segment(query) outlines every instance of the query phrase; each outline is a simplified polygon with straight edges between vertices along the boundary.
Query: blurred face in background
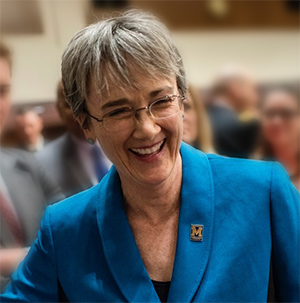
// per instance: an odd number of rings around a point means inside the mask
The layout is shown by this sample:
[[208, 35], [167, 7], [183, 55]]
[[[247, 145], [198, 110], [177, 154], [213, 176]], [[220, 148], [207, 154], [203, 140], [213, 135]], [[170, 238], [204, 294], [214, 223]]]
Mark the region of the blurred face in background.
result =
[[11, 73], [10, 66], [6, 58], [0, 57], [0, 137], [3, 130], [3, 128], [8, 117], [11, 103]]
[[15, 126], [17, 134], [21, 143], [25, 145], [33, 145], [37, 143], [41, 135], [41, 134], [43, 127], [43, 122], [42, 120], [35, 112], [29, 111], [16, 117], [16, 124]]
[[228, 88], [229, 94], [231, 97], [233, 102], [236, 109], [240, 112], [248, 110], [255, 110], [258, 104], [259, 97], [257, 88], [255, 83], [250, 77], [246, 76], [240, 76], [236, 78], [229, 81]]
[[277, 147], [284, 146], [299, 144], [300, 127], [299, 114], [299, 100], [296, 99], [296, 97], [284, 91], [278, 91], [268, 94], [266, 98], [263, 103], [262, 110], [262, 131], [265, 138], [273, 147]]
[[187, 98], [185, 99], [183, 103], [184, 107], [184, 114], [183, 127], [184, 125], [183, 134], [183, 141], [187, 143], [192, 145], [197, 139], [198, 133], [198, 128], [197, 113], [194, 102], [193, 101], [190, 94], [187, 94]]
[[85, 137], [83, 132], [78, 122], [75, 120], [71, 109], [65, 98], [65, 96], [63, 90], [63, 86], [61, 82], [60, 82], [58, 86], [57, 93], [57, 100], [56, 104], [59, 114], [65, 125], [69, 133], [70, 133], [80, 139], [85, 140]]

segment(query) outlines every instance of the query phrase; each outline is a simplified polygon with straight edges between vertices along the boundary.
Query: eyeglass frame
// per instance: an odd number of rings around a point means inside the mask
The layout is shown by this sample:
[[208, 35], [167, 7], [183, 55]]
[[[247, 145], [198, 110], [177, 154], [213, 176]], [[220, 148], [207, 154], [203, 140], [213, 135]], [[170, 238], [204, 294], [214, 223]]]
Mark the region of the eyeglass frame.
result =
[[[175, 98], [180, 98], [180, 101], [183, 102], [186, 98], [185, 96], [177, 95], [165, 95], [165, 96], [156, 100], [152, 102], [147, 106], [136, 109], [134, 107], [130, 106], [126, 107], [127, 108], [133, 110], [133, 116], [131, 117], [136, 117], [136, 114], [140, 111], [145, 109], [149, 115], [155, 119], [166, 119], [173, 116], [171, 116], [162, 118], [155, 118], [152, 114], [151, 109], [154, 103], [155, 104], [157, 102], [162, 100], [167, 97], [172, 98], [177, 97]], [[90, 117], [99, 122], [103, 123], [103, 119], [107, 116], [113, 112], [114, 111], [111, 111], [103, 115], [100, 119], [95, 116], [91, 114], [90, 114], [88, 110], [84, 108], [84, 112]]]
[[299, 116], [299, 111], [287, 110], [277, 110], [273, 111], [263, 111], [263, 113], [262, 113], [265, 118], [269, 120], [272, 120], [278, 116], [281, 120], [286, 121], [290, 120], [296, 117], [297, 116]]

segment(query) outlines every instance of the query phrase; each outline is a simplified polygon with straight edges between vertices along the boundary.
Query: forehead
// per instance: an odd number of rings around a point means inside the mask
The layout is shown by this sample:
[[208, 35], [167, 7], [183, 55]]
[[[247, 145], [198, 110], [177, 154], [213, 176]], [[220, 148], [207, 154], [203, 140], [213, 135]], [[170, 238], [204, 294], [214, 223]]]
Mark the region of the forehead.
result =
[[102, 105], [112, 100], [127, 99], [130, 101], [134, 101], [149, 98], [152, 92], [156, 92], [161, 91], [161, 94], [177, 93], [177, 88], [176, 81], [175, 77], [159, 76], [160, 75], [154, 76], [146, 75], [142, 73], [137, 73], [134, 80], [135, 86], [120, 87], [116, 82], [109, 81], [107, 85], [108, 89], [100, 91], [97, 85], [96, 81], [91, 81], [89, 89], [89, 93], [88, 104], [93, 103], [96, 101]]
[[19, 122], [28, 123], [35, 123], [40, 120], [39, 116], [33, 112], [28, 112], [24, 114], [17, 117]]
[[279, 92], [270, 93], [266, 98], [265, 103], [265, 107], [296, 107], [298, 106], [297, 101], [295, 97], [286, 92], [281, 92], [277, 91]]

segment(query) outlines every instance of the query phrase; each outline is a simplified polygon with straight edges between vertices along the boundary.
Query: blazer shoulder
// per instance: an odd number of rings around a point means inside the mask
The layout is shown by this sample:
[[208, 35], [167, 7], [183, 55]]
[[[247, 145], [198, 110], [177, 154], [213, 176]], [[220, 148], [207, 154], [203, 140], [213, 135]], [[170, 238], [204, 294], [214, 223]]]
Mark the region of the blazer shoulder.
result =
[[206, 154], [207, 157], [211, 165], [216, 165], [222, 168], [223, 166], [227, 168], [227, 169], [231, 167], [234, 168], [241, 166], [243, 168], [253, 168], [264, 169], [268, 167], [272, 170], [272, 167], [275, 162], [273, 161], [258, 160], [252, 159], [237, 158], [231, 157], [222, 156], [215, 154]]
[[50, 206], [51, 208], [51, 221], [55, 227], [59, 230], [62, 226], [67, 228], [67, 226], [71, 227], [76, 225], [83, 220], [88, 221], [96, 218], [96, 205], [99, 198], [99, 184], [79, 193], [69, 197], [61, 201]]
[[214, 178], [227, 180], [230, 182], [234, 181], [238, 182], [242, 182], [246, 184], [245, 182], [256, 183], [262, 183], [266, 184], [271, 181], [272, 177], [274, 162], [269, 161], [255, 160], [236, 158], [231, 158], [217, 155], [213, 154], [206, 154], [211, 167], [214, 177]]

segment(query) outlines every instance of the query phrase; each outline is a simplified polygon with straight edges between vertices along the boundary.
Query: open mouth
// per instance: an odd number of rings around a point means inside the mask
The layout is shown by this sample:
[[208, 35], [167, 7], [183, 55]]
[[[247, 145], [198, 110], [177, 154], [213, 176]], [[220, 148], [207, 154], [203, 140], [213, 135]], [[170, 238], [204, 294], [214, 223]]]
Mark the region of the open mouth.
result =
[[163, 148], [165, 144], [166, 140], [165, 138], [164, 140], [163, 140], [152, 146], [147, 148], [133, 148], [129, 149], [131, 152], [138, 156], [143, 157], [148, 157], [156, 154], [160, 152]]

